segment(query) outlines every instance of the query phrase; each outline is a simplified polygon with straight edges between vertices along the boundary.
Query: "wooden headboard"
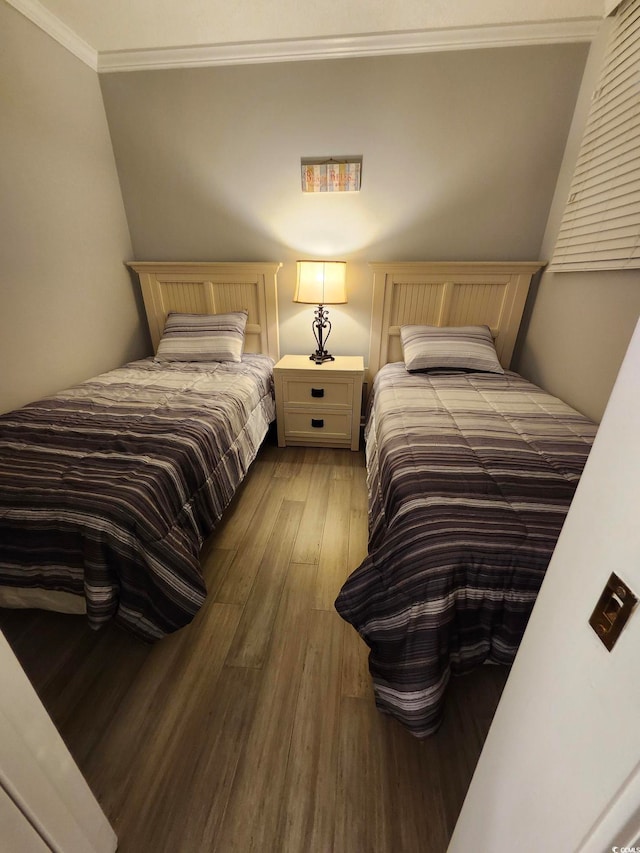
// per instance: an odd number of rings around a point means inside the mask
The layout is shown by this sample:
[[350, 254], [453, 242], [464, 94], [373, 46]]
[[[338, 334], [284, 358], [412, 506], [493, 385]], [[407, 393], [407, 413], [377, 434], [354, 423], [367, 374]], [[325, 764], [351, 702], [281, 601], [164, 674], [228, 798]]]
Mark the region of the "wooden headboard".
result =
[[491, 328], [498, 356], [503, 367], [509, 368], [531, 278], [543, 265], [537, 262], [377, 262], [370, 264], [374, 274], [371, 337], [369, 359], [369, 380], [387, 362], [402, 361], [399, 327], [404, 324], [419, 324], [439, 326], [486, 325]]
[[274, 360], [279, 360], [279, 342], [277, 296], [277, 272], [283, 264], [271, 262], [131, 262], [127, 265], [137, 272], [140, 280], [148, 323], [155, 353], [161, 337], [167, 316], [171, 312], [214, 314], [247, 309], [248, 317], [245, 332], [245, 352], [269, 354]]

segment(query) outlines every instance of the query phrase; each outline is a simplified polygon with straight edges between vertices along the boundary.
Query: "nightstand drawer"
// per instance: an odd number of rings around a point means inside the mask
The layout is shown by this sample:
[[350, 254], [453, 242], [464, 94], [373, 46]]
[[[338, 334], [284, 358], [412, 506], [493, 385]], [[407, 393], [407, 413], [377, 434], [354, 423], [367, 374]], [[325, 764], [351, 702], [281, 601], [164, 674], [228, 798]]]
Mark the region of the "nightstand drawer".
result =
[[350, 411], [338, 412], [286, 411], [284, 418], [285, 422], [284, 426], [285, 440], [299, 440], [312, 441], [316, 440], [322, 443], [336, 441], [349, 443], [351, 439], [351, 427], [352, 419]]
[[335, 381], [325, 381], [326, 377], [318, 376], [317, 380], [301, 379], [283, 379], [283, 395], [285, 404], [299, 405], [306, 404], [327, 408], [342, 407], [351, 409], [353, 398], [353, 380]]

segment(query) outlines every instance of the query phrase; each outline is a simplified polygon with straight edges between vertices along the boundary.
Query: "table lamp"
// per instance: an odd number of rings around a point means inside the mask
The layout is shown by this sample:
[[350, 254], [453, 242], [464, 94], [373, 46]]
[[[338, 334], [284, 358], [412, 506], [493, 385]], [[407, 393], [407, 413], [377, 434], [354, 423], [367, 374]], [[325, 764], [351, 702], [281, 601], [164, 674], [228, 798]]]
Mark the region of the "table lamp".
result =
[[324, 306], [328, 304], [346, 303], [346, 262], [334, 261], [303, 260], [297, 262], [297, 281], [293, 302], [317, 304], [312, 324], [312, 328], [317, 345], [317, 349], [309, 358], [318, 365], [335, 358], [326, 351], [326, 342], [331, 331], [331, 323], [328, 318], [328, 311]]

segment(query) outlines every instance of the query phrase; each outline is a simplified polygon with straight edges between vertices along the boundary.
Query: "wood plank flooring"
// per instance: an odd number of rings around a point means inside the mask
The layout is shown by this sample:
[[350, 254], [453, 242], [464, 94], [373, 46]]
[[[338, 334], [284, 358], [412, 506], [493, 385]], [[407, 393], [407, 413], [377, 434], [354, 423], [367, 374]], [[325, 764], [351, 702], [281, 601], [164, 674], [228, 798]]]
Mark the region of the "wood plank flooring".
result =
[[335, 612], [332, 604], [344, 579], [366, 554], [367, 513], [364, 456], [347, 450], [277, 447], [267, 442], [216, 532], [205, 544], [201, 557], [210, 595], [192, 624], [151, 647], [142, 644], [114, 626], [94, 634], [80, 617], [30, 611], [0, 611], [0, 625], [116, 831], [121, 853], [253, 853], [439, 853], [445, 851], [508, 672], [500, 667], [486, 667], [451, 684], [444, 724], [436, 736], [418, 742], [394, 721], [376, 711], [366, 665], [366, 648], [358, 636]]

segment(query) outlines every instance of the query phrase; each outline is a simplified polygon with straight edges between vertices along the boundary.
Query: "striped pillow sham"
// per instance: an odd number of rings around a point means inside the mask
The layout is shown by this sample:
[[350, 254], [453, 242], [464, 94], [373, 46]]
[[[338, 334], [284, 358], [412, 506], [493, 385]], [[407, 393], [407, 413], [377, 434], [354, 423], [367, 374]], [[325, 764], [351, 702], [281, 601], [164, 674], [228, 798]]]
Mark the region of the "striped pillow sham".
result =
[[229, 313], [208, 315], [202, 314], [170, 313], [167, 318], [163, 334], [156, 353], [156, 360], [163, 362], [183, 361], [188, 362], [205, 362], [210, 361], [227, 362], [241, 362], [244, 343], [244, 333], [248, 314], [247, 310]]
[[418, 325], [402, 325], [400, 331], [402, 348], [406, 369], [411, 372], [439, 369], [489, 372], [503, 374], [504, 370], [499, 362], [490, 329], [486, 326], [441, 327]]

